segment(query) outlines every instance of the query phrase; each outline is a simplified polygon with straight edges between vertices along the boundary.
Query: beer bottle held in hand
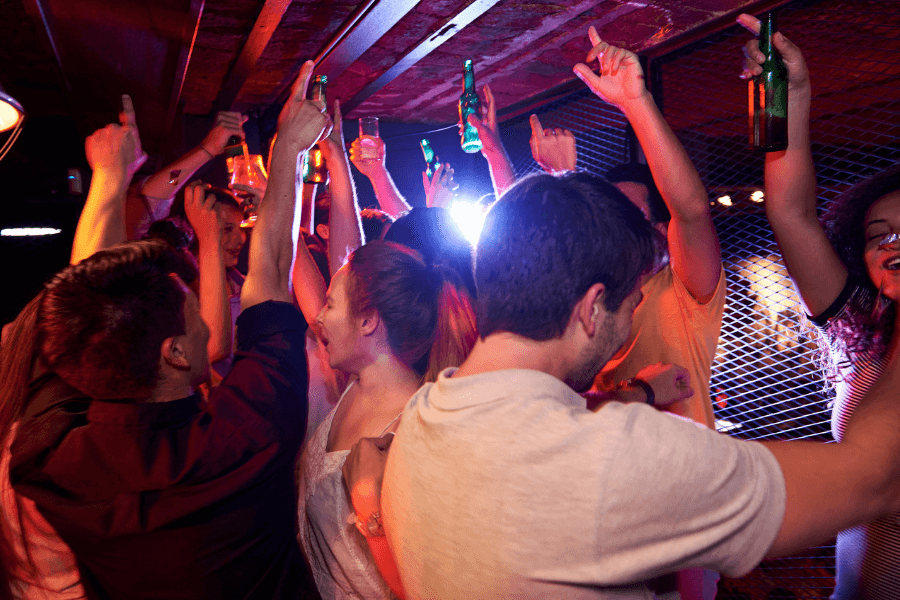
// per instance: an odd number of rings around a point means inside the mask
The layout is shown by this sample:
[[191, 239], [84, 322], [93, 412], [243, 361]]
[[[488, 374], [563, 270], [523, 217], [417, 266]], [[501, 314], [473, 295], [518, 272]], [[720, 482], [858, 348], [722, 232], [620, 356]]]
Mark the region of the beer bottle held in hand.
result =
[[464, 62], [463, 83], [463, 91], [459, 101], [459, 110], [462, 128], [461, 147], [465, 153], [474, 153], [480, 151], [482, 147], [476, 128], [468, 123], [467, 119], [470, 114], [474, 114], [477, 118], [481, 119], [481, 104], [475, 89], [473, 61], [469, 59]]
[[773, 14], [769, 12], [762, 18], [759, 36], [759, 48], [765, 56], [765, 61], [762, 65], [762, 73], [749, 82], [749, 144], [751, 149], [763, 152], [772, 152], [784, 150], [787, 146], [787, 120], [788, 88], [787, 71], [781, 58], [774, 47], [773, 38], [775, 31]]
[[[324, 159], [318, 145], [309, 150], [304, 161], [302, 170], [304, 183], [326, 183], [327, 179], [327, 171]], [[312, 84], [311, 93], [311, 100], [315, 102], [320, 102], [327, 107], [326, 92], [327, 76], [317, 76]]]
[[440, 164], [439, 158], [435, 154], [428, 139], [422, 139], [420, 143], [424, 156], [426, 164], [426, 174], [429, 179], [433, 176]]

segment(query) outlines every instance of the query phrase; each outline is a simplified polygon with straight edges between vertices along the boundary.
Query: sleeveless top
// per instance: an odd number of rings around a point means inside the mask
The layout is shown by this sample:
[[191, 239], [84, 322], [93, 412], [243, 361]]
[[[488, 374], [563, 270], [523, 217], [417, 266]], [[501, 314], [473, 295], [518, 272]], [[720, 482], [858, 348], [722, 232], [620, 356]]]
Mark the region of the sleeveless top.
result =
[[[303, 453], [300, 464], [299, 521], [299, 536], [302, 547], [309, 561], [318, 588], [323, 600], [342, 599], [391, 599], [395, 598], [379, 573], [365, 538], [356, 528], [353, 508], [343, 482], [342, 468], [350, 450], [326, 452], [329, 434], [337, 409], [355, 382], [350, 382], [335, 407], [316, 430]], [[393, 425], [395, 419], [385, 430]]]
[[[836, 586], [831, 600], [895, 600], [900, 598], [900, 512], [844, 530], [838, 534], [836, 546]], [[885, 355], [873, 355], [857, 358], [851, 363], [845, 360], [846, 356], [835, 349], [833, 359], [840, 368], [841, 379], [837, 386], [831, 421], [832, 435], [838, 442], [842, 441], [848, 424], [860, 401], [885, 370], [889, 358]], [[866, 293], [848, 280], [847, 286], [832, 306], [821, 316], [809, 320], [822, 329], [828, 339], [833, 342], [828, 327], [834, 317], [849, 309], [854, 297]]]

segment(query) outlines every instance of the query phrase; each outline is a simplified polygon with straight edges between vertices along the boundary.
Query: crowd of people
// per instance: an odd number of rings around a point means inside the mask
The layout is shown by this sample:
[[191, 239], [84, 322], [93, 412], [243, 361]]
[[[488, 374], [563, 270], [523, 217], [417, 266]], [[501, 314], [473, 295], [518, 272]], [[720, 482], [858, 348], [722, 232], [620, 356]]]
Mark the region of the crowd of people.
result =
[[[747, 442], [716, 433], [708, 384], [726, 298], [725, 274], [705, 185], [649, 93], [636, 54], [603, 41], [592, 26], [588, 58], [573, 71], [599, 98], [623, 111], [647, 160], [615, 167], [602, 178], [577, 171], [575, 136], [531, 120], [533, 157], [548, 173], [517, 179], [501, 140], [493, 94], [485, 87], [483, 117], [467, 117], [481, 138], [496, 197], [474, 249], [461, 235], [445, 207], [453, 194], [453, 168], [446, 163], [424, 179], [425, 207], [411, 208], [385, 168], [385, 141], [363, 154], [359, 138], [345, 149], [340, 109], [305, 99], [314, 64], [305, 63], [279, 118], [266, 181], [258, 188], [216, 189], [190, 178], [242, 131], [245, 116], [224, 111], [201, 144], [150, 178], [133, 179], [145, 161], [131, 99], [124, 95], [120, 123], [97, 131], [85, 141], [93, 178], [67, 266], [4, 330], [0, 370], [0, 434], [3, 440], [0, 598], [367, 598], [715, 598], [718, 575], [741, 576], [767, 557], [784, 556], [838, 535], [836, 599], [900, 598], [900, 402], [900, 335], [895, 335], [900, 283], [900, 165], [864, 181], [838, 199], [820, 224], [809, 132], [810, 80], [801, 52], [779, 32], [774, 38], [789, 76], [789, 144], [765, 160], [766, 212], [809, 319], [821, 329], [829, 376], [839, 385], [832, 426], [837, 444]], [[296, 185], [298, 156], [318, 145], [329, 172], [328, 190]], [[238, 193], [257, 209], [246, 275], [237, 268], [246, 238]], [[350, 166], [371, 180], [380, 209], [359, 209]], [[744, 48], [743, 78], [758, 75], [763, 57], [754, 38]], [[742, 14], [738, 22], [758, 34], [759, 21]]]

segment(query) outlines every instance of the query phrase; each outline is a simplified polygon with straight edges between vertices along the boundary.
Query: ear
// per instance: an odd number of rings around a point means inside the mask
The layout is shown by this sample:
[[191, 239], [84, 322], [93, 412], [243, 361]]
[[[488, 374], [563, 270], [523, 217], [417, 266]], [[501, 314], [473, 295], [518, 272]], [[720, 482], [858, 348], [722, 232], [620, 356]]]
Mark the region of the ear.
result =
[[365, 311], [360, 317], [360, 333], [365, 336], [369, 336], [375, 332], [380, 322], [380, 318], [376, 310], [370, 309]]
[[578, 319], [585, 332], [588, 337], [593, 337], [598, 329], [599, 324], [605, 320], [607, 312], [603, 303], [605, 292], [605, 287], [602, 283], [598, 283], [591, 286], [579, 302], [576, 308]]
[[161, 358], [168, 364], [179, 369], [191, 368], [180, 336], [175, 336], [164, 339], [161, 348]]
[[317, 224], [316, 227], [316, 233], [324, 240], [328, 240], [330, 231], [329, 230], [329, 226], [325, 224]]

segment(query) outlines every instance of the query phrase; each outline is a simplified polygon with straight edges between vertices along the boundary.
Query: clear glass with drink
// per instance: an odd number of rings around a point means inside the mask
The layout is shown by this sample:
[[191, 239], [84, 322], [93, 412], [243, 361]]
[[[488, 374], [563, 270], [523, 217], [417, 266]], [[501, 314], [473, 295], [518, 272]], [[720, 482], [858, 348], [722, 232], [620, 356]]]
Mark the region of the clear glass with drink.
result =
[[379, 128], [378, 117], [361, 117], [359, 120], [359, 130], [361, 158], [366, 159], [374, 159], [378, 158], [377, 145], [374, 138], [379, 138]]

